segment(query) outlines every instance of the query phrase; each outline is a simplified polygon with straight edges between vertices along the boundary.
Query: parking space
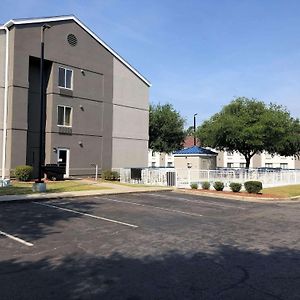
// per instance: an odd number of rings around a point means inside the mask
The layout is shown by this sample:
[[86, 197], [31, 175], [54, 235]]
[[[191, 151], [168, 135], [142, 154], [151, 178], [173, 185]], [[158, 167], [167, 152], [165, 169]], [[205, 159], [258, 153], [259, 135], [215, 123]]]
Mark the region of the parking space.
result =
[[3, 285], [1, 299], [177, 299], [293, 299], [300, 294], [299, 268], [300, 262], [299, 216], [300, 204], [260, 204], [208, 198], [170, 192], [140, 193], [32, 202], [26, 203], [0, 204], [0, 279]]

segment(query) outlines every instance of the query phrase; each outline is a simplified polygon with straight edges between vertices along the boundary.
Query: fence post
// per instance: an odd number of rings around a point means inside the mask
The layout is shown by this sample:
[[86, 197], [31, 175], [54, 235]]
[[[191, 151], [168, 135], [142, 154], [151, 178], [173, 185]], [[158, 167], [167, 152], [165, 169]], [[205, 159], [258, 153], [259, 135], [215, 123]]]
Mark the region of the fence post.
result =
[[189, 168], [188, 171], [188, 184], [190, 188], [191, 182], [191, 172]]
[[96, 182], [98, 179], [98, 164], [96, 164], [95, 169], [96, 169], [95, 178]]

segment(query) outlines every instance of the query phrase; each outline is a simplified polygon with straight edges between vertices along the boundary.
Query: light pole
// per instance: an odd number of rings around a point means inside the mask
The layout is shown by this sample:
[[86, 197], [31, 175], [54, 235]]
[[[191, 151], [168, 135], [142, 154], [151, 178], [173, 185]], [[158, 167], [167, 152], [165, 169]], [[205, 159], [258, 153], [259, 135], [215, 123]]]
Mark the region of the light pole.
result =
[[38, 168], [38, 179], [35, 183], [43, 183], [42, 176], [42, 166], [44, 154], [44, 143], [43, 139], [45, 130], [45, 112], [46, 114], [45, 105], [45, 100], [44, 79], [44, 34], [47, 29], [51, 28], [51, 26], [47, 24], [43, 24], [41, 28], [41, 46], [40, 67], [40, 126], [39, 147]]
[[195, 113], [194, 116], [194, 145], [195, 147], [197, 143], [196, 140], [196, 119], [197, 113]]

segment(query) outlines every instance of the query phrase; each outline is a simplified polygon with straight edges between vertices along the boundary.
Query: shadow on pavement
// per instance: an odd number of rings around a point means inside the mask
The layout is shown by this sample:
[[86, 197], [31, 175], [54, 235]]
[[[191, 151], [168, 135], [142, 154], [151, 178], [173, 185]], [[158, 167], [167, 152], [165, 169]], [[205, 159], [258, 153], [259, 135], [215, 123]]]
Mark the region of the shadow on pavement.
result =
[[[57, 232], [57, 228], [55, 229], [56, 224], [61, 221], [66, 221], [77, 218], [82, 218], [82, 216], [71, 212], [63, 211], [41, 205], [36, 204], [32, 201], [27, 203], [11, 203], [1, 204], [0, 211], [0, 230], [19, 237], [23, 239], [33, 241], [44, 237], [54, 232]], [[69, 199], [67, 208], [80, 211], [87, 213], [91, 211], [95, 203], [91, 201], [72, 202]], [[53, 201], [46, 202], [42, 201], [39, 203], [44, 204], [56, 205], [64, 207], [64, 201], [52, 202]], [[98, 207], [101, 204], [97, 204]]]
[[300, 250], [274, 249], [265, 254], [254, 251], [242, 250], [236, 248], [223, 246], [214, 254], [202, 253], [183, 254], [176, 252], [171, 252], [158, 256], [149, 256], [141, 257], [125, 256], [117, 253], [107, 257], [95, 256], [85, 253], [72, 253], [59, 259], [50, 257], [36, 261], [32, 258], [26, 261], [9, 260], [0, 262], [1, 299], [121, 299], [130, 300], [153, 299], [264, 299], [300, 299]]

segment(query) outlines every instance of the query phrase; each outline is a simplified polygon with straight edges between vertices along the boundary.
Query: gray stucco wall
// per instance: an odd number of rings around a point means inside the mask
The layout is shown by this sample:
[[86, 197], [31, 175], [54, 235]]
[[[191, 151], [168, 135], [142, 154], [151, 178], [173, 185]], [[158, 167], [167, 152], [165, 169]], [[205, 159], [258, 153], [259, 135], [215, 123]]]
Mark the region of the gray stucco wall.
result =
[[[45, 59], [52, 63], [46, 92], [47, 96], [46, 147], [45, 163], [57, 163], [57, 155], [54, 150], [60, 147], [70, 149], [70, 174], [92, 174], [95, 168], [89, 165], [96, 162], [100, 168], [108, 169], [112, 167], [139, 166], [147, 166], [148, 134], [148, 86], [78, 25], [74, 21], [51, 22], [51, 29], [45, 32]], [[28, 143], [27, 131], [29, 122], [38, 117], [35, 113], [28, 115], [28, 105], [32, 99], [28, 98], [29, 84], [29, 71], [30, 57], [40, 57], [40, 24], [12, 26], [10, 40], [10, 77], [8, 127], [8, 163], [11, 168], [26, 162], [26, 151]], [[57, 125], [57, 105], [71, 106], [73, 110], [72, 117], [72, 134], [62, 134], [60, 129]], [[68, 95], [58, 87], [58, 66], [64, 66], [73, 70], [73, 91]], [[75, 34], [79, 42], [74, 48], [67, 43], [67, 37], [69, 33]], [[30, 84], [32, 90], [37, 91], [40, 83], [36, 80]], [[30, 143], [36, 144], [37, 140], [32, 143], [32, 137]], [[34, 97], [38, 97], [36, 91]]]
[[[53, 148], [62, 147], [70, 149], [70, 174], [75, 173], [71, 170], [85, 169], [93, 171], [93, 167], [89, 166], [91, 162], [110, 168], [112, 163], [111, 150], [112, 144], [111, 140], [112, 130], [112, 86], [113, 62], [112, 55], [73, 21], [51, 23], [52, 28], [45, 33], [45, 59], [53, 62], [47, 90], [46, 152], [46, 163], [56, 163], [56, 156], [53, 152]], [[39, 57], [40, 24], [36, 25], [17, 26], [12, 29], [14, 33], [13, 53], [14, 63], [12, 67], [13, 73], [13, 94], [11, 98], [10, 117], [9, 122], [11, 131], [9, 135], [11, 148], [18, 149], [25, 155], [13, 153], [10, 163], [12, 168], [27, 158], [25, 152], [19, 149], [26, 149], [27, 137], [27, 130], [28, 81], [29, 56]], [[60, 134], [57, 124], [57, 105], [64, 105], [73, 107], [73, 114], [72, 135]], [[73, 87], [72, 97], [64, 96], [58, 86], [58, 66], [65, 66], [73, 70]], [[78, 40], [78, 44], [74, 48], [68, 44], [66, 38], [69, 33], [75, 34]], [[110, 142], [102, 143], [102, 139]], [[84, 143], [80, 147], [79, 142]], [[28, 116], [33, 118], [37, 116]]]
[[112, 168], [126, 167], [146, 167], [148, 163], [148, 142], [149, 138], [148, 134], [149, 118], [149, 87], [119, 61], [114, 58], [113, 95], [113, 141]]
[[4, 91], [5, 63], [5, 40], [6, 36], [4, 30], [0, 30], [0, 172], [2, 172], [2, 148], [3, 128], [3, 115], [4, 97]]
[[254, 168], [258, 168], [262, 166], [262, 159], [260, 154], [255, 154], [252, 158], [252, 167]]
[[[4, 88], [5, 74], [5, 49], [6, 35], [4, 30], [0, 30], [0, 89], [2, 89]], [[3, 99], [2, 96], [0, 99], [0, 100], [2, 104]], [[2, 113], [0, 116], [2, 117]]]
[[191, 167], [191, 169], [200, 170], [198, 169], [207, 170], [212, 170], [216, 169], [217, 160], [217, 156], [203, 156], [189, 155], [191, 156], [186, 155], [188, 156], [174, 156], [174, 164], [176, 169], [188, 169], [188, 163]]
[[224, 151], [218, 151], [217, 154], [218, 152], [217, 161], [217, 167], [224, 167]]

